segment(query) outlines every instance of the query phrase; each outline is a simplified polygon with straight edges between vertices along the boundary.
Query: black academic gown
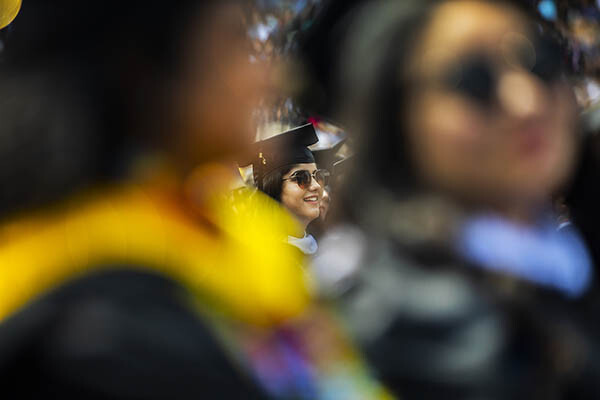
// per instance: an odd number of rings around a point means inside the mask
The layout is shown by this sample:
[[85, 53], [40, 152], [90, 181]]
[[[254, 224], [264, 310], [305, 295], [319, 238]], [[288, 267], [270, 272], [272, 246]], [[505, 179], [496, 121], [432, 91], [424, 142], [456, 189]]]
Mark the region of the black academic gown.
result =
[[231, 362], [209, 325], [191, 306], [188, 295], [174, 282], [157, 274], [132, 270], [131, 266], [116, 265], [105, 272], [95, 273], [63, 285], [35, 301], [0, 325], [0, 390], [2, 398], [152, 399], [262, 399], [266, 397], [257, 386]]
[[[407, 205], [405, 218], [398, 217], [386, 225], [381, 222], [379, 232], [369, 235], [366, 244], [368, 250], [355, 286], [341, 298], [341, 307], [347, 323], [379, 378], [393, 391], [406, 399], [596, 399], [600, 390], [600, 346], [593, 328], [595, 315], [582, 306], [585, 298], [575, 299], [524, 281], [480, 268], [459, 256], [448, 243], [449, 235], [442, 229], [427, 231], [418, 211], [422, 208], [427, 219], [436, 208], [429, 204], [416, 203]], [[453, 213], [442, 207], [437, 215], [438, 219], [454, 227]], [[414, 222], [414, 226], [408, 225], [394, 231], [396, 221]]]

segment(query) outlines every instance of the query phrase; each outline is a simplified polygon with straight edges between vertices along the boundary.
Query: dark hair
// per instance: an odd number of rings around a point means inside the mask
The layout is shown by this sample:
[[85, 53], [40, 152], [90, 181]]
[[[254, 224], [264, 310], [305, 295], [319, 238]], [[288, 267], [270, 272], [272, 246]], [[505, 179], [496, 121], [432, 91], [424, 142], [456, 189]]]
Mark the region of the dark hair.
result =
[[[6, 32], [0, 68], [0, 190], [1, 215], [55, 201], [83, 187], [123, 178], [133, 153], [156, 141], [165, 140], [169, 135], [162, 135], [167, 109], [156, 103], [163, 101], [169, 83], [178, 77], [184, 35], [199, 16], [210, 15], [210, 8], [215, 7], [216, 1], [180, 0], [166, 7], [163, 0], [111, 0], [100, 2], [84, 2], [77, 0], [29, 0], [24, 2], [20, 13]], [[150, 115], [152, 120], [149, 127], [140, 125]]]
[[275, 200], [281, 203], [281, 196], [283, 184], [283, 177], [295, 166], [291, 165], [292, 166], [284, 166], [272, 171], [262, 178], [262, 184], [261, 191], [263, 192]]
[[580, 156], [570, 184], [566, 191], [565, 198], [568, 209], [570, 219], [577, 227], [582, 234], [584, 239], [596, 265], [600, 265], [600, 210], [598, 207], [600, 200], [600, 189], [597, 184], [600, 179], [600, 134], [596, 131], [586, 131]]
[[[411, 156], [407, 148], [404, 122], [407, 102], [412, 88], [411, 82], [407, 81], [403, 68], [411, 57], [415, 45], [418, 41], [418, 37], [426, 27], [431, 14], [433, 1], [418, 0], [399, 3], [388, 2], [365, 9], [375, 20], [381, 21], [376, 28], [369, 22], [369, 15], [364, 15], [357, 27], [356, 36], [349, 37], [349, 41], [360, 41], [358, 50], [349, 58], [362, 57], [368, 53], [371, 60], [368, 64], [350, 66], [344, 78], [354, 83], [356, 91], [354, 95], [347, 96], [347, 83], [341, 85], [339, 97], [348, 99], [342, 111], [343, 116], [349, 125], [358, 129], [360, 148], [358, 165], [366, 167], [361, 174], [365, 180], [398, 193], [405, 193], [413, 190], [417, 184]], [[368, 37], [361, 40], [357, 33], [364, 30], [369, 30]], [[358, 116], [356, 110], [361, 110]]]

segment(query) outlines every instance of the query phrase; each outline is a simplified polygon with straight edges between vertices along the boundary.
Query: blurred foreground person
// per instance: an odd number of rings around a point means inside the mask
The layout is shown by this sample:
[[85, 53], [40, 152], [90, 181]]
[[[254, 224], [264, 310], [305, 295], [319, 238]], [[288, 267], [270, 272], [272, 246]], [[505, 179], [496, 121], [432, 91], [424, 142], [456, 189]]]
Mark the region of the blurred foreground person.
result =
[[360, 281], [346, 296], [344, 310], [350, 325], [380, 377], [400, 396], [411, 399], [594, 398], [598, 392], [599, 376], [597, 345], [586, 329], [587, 316], [577, 306], [593, 279], [589, 255], [576, 232], [559, 230], [551, 211], [551, 195], [560, 189], [571, 172], [577, 148], [575, 102], [562, 70], [560, 51], [515, 9], [501, 2], [467, 1], [369, 2], [349, 30], [338, 94], [348, 130], [363, 135], [362, 155], [346, 194], [351, 217], [367, 235], [362, 244], [368, 248]]
[[301, 313], [309, 299], [298, 255], [280, 243], [280, 232], [287, 232], [296, 223], [283, 213], [269, 213], [270, 219], [261, 218], [261, 205], [271, 201], [258, 195], [233, 205], [226, 202], [231, 174], [223, 165], [232, 164], [240, 150], [250, 145], [253, 133], [251, 117], [256, 100], [262, 95], [264, 78], [248, 60], [242, 8], [236, 1], [107, 1], [99, 2], [27, 0], [12, 26], [0, 67], [1, 232], [0, 263], [0, 382], [4, 397], [25, 398], [142, 399], [246, 399], [267, 397], [219, 331], [236, 324], [266, 328]]

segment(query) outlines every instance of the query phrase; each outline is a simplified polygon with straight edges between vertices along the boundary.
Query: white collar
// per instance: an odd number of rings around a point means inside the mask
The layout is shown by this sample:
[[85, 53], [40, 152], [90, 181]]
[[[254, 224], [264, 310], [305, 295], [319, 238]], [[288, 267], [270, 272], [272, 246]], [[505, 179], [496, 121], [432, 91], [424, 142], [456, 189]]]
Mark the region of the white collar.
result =
[[541, 220], [537, 226], [527, 227], [515, 225], [497, 216], [489, 215], [478, 215], [466, 220], [462, 227], [460, 239], [458, 243], [459, 250], [465, 258], [482, 268], [510, 274], [543, 286], [554, 288], [572, 297], [576, 297], [584, 293], [590, 283], [593, 274], [591, 260], [583, 241], [573, 229], [562, 229], [557, 232], [556, 225], [546, 220]]
[[287, 241], [290, 244], [300, 249], [304, 253], [308, 255], [313, 255], [317, 252], [318, 248], [317, 242], [313, 236], [305, 233], [304, 238], [299, 238], [292, 236], [288, 236]]

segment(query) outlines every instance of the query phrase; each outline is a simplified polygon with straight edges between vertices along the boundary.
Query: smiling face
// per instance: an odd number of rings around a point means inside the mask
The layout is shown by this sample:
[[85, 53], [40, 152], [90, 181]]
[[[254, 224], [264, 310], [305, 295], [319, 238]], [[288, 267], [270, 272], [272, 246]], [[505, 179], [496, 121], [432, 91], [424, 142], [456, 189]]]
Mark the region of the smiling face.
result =
[[[416, 48], [408, 77], [412, 81], [425, 82], [415, 88], [408, 111], [408, 140], [415, 165], [422, 179], [429, 186], [481, 207], [509, 208], [516, 204], [540, 205], [565, 179], [571, 169], [575, 146], [575, 109], [572, 93], [560, 76], [546, 76], [533, 68], [536, 60], [544, 60], [544, 54], [522, 15], [509, 8], [484, 2], [463, 0], [445, 2], [434, 11], [432, 18]], [[448, 72], [457, 71], [462, 72], [455, 81], [448, 82]], [[539, 63], [542, 69], [549, 63]]]
[[[319, 208], [323, 194], [323, 189], [313, 177], [308, 188], [302, 189], [294, 180], [284, 180], [283, 183], [281, 197], [281, 203], [298, 219], [305, 229], [310, 222], [319, 217], [320, 212]], [[302, 170], [308, 170], [311, 174], [318, 169], [315, 163], [308, 164], [296, 164], [288, 173], [283, 176], [283, 179], [291, 178], [295, 172]]]

